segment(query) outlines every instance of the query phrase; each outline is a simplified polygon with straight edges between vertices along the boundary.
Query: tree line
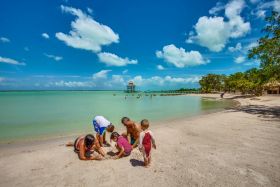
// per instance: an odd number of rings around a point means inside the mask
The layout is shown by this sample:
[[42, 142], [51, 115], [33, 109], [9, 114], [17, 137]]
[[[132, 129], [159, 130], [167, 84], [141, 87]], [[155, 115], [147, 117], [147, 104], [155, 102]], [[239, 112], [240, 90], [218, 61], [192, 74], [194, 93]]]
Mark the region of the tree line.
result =
[[263, 88], [266, 83], [280, 81], [280, 16], [278, 12], [273, 11], [270, 16], [266, 17], [267, 25], [261, 30], [265, 35], [258, 40], [258, 45], [254, 47], [248, 51], [248, 59], [256, 59], [260, 61], [260, 67], [250, 69], [244, 72], [237, 72], [233, 74], [227, 75], [214, 74], [210, 74], [203, 76], [199, 83], [201, 87], [201, 92], [207, 93], [214, 92], [235, 92], [239, 91], [243, 94], [252, 94], [261, 95]]

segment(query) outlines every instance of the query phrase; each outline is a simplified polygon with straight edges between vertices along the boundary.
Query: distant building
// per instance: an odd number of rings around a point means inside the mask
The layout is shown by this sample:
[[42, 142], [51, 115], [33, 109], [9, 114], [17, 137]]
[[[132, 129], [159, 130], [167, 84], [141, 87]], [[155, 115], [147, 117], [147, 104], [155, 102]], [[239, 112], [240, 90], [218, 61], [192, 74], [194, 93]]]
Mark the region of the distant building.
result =
[[264, 94], [280, 94], [280, 82], [276, 81], [271, 81], [267, 83], [264, 85]]
[[134, 83], [132, 82], [134, 81], [129, 81], [128, 85], [127, 86], [127, 93], [134, 93], [135, 91], [135, 87], [136, 87]]

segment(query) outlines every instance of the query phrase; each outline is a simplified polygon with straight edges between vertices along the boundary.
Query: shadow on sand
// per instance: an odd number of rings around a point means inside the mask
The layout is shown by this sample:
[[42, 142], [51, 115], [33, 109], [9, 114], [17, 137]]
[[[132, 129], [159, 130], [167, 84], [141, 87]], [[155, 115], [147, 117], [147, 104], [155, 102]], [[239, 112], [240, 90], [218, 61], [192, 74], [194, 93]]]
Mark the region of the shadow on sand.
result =
[[117, 154], [112, 151], [110, 151], [106, 153], [108, 154], [106, 155], [112, 156], [116, 156]]
[[130, 162], [133, 167], [142, 166], [144, 166], [144, 162], [139, 160], [134, 159], [130, 159]]
[[278, 106], [269, 107], [264, 105], [249, 105], [245, 106], [240, 106], [236, 108], [230, 110], [239, 111], [240, 111], [251, 114], [258, 115], [258, 117], [266, 118], [270, 118], [276, 120], [280, 120], [280, 107]]

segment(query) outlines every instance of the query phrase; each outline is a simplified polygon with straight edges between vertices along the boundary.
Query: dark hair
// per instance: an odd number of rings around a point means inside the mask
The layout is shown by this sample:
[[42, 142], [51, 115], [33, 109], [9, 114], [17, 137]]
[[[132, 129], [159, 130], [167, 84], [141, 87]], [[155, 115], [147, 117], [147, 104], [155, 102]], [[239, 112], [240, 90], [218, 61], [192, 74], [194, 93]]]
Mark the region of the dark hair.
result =
[[113, 132], [114, 130], [114, 126], [115, 125], [111, 124], [107, 127], [107, 129], [109, 132]]
[[95, 137], [91, 134], [89, 134], [85, 136], [84, 141], [85, 146], [89, 149], [91, 148], [95, 141]]
[[144, 129], [150, 128], [149, 127], [149, 121], [147, 119], [143, 119], [141, 122], [141, 126], [145, 128]]
[[128, 121], [131, 120], [127, 117], [123, 117], [121, 120], [122, 123], [124, 123], [124, 121]]
[[119, 137], [120, 136], [117, 132], [113, 132], [110, 137], [110, 139], [114, 139], [115, 137]]

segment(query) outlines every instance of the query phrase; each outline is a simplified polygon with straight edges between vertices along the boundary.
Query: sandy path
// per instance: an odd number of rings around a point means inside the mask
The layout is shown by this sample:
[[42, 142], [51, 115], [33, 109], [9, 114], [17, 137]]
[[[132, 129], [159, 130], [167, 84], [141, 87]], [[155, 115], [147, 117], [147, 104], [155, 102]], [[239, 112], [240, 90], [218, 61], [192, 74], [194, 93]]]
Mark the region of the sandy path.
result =
[[147, 169], [142, 167], [142, 157], [136, 149], [130, 157], [117, 160], [93, 161], [80, 161], [70, 148], [64, 147], [65, 139], [15, 148], [1, 148], [0, 159], [0, 186], [111, 186], [115, 185], [128, 186], [250, 186], [280, 186], [280, 114], [280, 97], [261, 97], [261, 100], [237, 99], [243, 104], [239, 109], [220, 112], [201, 116], [189, 119], [175, 120], [152, 129], [156, 137], [158, 149], [152, 153], [153, 159], [152, 166]]

